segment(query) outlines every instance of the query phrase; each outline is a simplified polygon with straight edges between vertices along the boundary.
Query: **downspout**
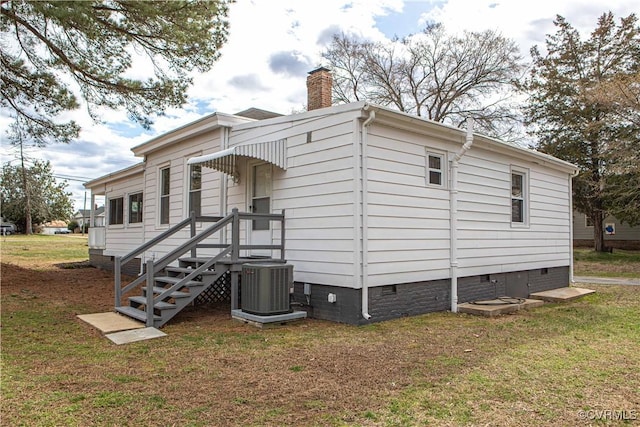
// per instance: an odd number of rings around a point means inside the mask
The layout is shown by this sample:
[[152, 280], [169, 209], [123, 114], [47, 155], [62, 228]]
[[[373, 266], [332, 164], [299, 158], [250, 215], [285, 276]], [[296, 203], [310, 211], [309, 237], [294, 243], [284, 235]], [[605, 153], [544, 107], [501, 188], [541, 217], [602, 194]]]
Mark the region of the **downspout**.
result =
[[574, 283], [574, 261], [573, 238], [573, 203], [572, 182], [573, 178], [578, 175], [579, 171], [576, 169], [573, 174], [568, 176], [568, 182], [569, 212], [569, 230], [570, 260], [569, 283], [572, 284]]
[[[368, 134], [367, 127], [372, 123], [375, 118], [375, 111], [371, 110], [368, 117], [362, 124], [362, 151], [361, 155], [362, 161], [362, 293], [362, 315], [367, 321], [372, 317], [368, 312], [368, 174], [367, 170], [368, 166], [367, 138]], [[369, 106], [365, 105], [363, 109], [368, 112]]]
[[361, 182], [360, 153], [360, 145], [361, 139], [360, 135], [361, 125], [360, 118], [354, 118], [353, 123], [353, 212], [353, 254], [353, 286], [355, 290], [361, 288], [361, 234], [360, 220], [361, 216], [360, 205]]
[[469, 117], [467, 120], [467, 131], [464, 145], [454, 157], [451, 163], [450, 203], [450, 265], [451, 287], [451, 312], [456, 313], [458, 304], [457, 275], [458, 260], [457, 257], [457, 240], [458, 236], [457, 229], [458, 176], [459, 161], [471, 147], [473, 143], [473, 118]]

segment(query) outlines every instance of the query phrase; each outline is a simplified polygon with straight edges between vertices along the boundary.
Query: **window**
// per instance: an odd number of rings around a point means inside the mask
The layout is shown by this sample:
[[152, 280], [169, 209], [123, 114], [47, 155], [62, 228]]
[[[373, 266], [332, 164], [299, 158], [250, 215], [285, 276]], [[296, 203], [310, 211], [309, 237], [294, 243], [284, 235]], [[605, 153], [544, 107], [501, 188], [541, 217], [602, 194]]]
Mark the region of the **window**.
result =
[[123, 196], [118, 198], [114, 198], [109, 200], [109, 224], [114, 225], [123, 224]]
[[585, 216], [585, 226], [588, 227], [593, 227], [594, 225], [592, 220], [590, 216], [586, 215]]
[[170, 169], [171, 168], [167, 167], [160, 170], [160, 224], [169, 224], [170, 194]]
[[445, 160], [443, 154], [438, 154], [430, 152], [427, 152], [427, 184], [431, 185], [440, 186], [444, 186], [445, 177], [444, 172], [444, 168]]
[[129, 195], [129, 224], [136, 223], [142, 223], [143, 203], [143, 192]]
[[201, 165], [190, 165], [189, 190], [189, 206], [188, 213], [195, 212], [196, 217], [201, 215], [201, 196], [202, 174], [202, 169]]
[[[253, 180], [252, 197], [251, 201], [252, 205], [251, 209], [253, 213], [271, 213], [271, 205], [270, 201], [271, 195], [271, 164], [261, 164], [253, 166]], [[270, 230], [270, 221], [267, 219], [252, 220], [252, 231], [266, 230]]]
[[519, 171], [512, 171], [511, 176], [511, 222], [514, 224], [518, 224], [523, 225], [527, 223], [527, 176], [525, 172]]

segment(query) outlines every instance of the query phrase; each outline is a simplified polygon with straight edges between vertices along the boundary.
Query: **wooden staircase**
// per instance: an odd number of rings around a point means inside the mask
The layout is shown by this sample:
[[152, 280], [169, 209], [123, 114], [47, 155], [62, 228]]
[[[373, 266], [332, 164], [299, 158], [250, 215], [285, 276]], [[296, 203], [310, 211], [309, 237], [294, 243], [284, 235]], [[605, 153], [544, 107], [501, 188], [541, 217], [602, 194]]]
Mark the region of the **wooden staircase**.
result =
[[[280, 214], [267, 214], [241, 213], [235, 208], [232, 213], [224, 217], [190, 217], [123, 257], [116, 257], [114, 262], [115, 284], [115, 311], [127, 316], [143, 322], [148, 326], [161, 327], [175, 316], [228, 272], [231, 276], [231, 310], [238, 309], [238, 282], [242, 264], [248, 262], [284, 262], [284, 211]], [[122, 286], [122, 269], [124, 265], [183, 229], [190, 225], [190, 238], [159, 260], [146, 260], [145, 271], [129, 284]], [[240, 220], [256, 220], [265, 219], [272, 221], [279, 221], [281, 225], [280, 243], [276, 245], [240, 245]], [[240, 250], [263, 249], [280, 251], [280, 259], [249, 259], [240, 257]], [[219, 231], [226, 229], [231, 224], [231, 241], [227, 243], [207, 243], [207, 239]], [[129, 305], [122, 305], [122, 295], [139, 288], [140, 295], [131, 296], [127, 298]], [[196, 222], [215, 222], [209, 227], [196, 234]], [[213, 256], [198, 256], [198, 251], [204, 249], [221, 251]]]
[[[151, 295], [153, 302], [153, 326], [159, 328], [168, 322], [184, 308], [194, 302], [195, 299], [212, 285], [229, 270], [229, 264], [217, 263], [213, 266], [200, 271], [198, 275], [189, 280], [184, 280], [210, 259], [207, 258], [186, 257], [179, 259], [179, 267], [166, 267], [161, 275], [155, 277]], [[128, 297], [129, 306], [115, 307], [116, 311], [120, 313], [148, 324], [148, 314], [147, 310], [149, 286], [141, 287], [142, 295]], [[156, 297], [162, 295], [161, 299]]]

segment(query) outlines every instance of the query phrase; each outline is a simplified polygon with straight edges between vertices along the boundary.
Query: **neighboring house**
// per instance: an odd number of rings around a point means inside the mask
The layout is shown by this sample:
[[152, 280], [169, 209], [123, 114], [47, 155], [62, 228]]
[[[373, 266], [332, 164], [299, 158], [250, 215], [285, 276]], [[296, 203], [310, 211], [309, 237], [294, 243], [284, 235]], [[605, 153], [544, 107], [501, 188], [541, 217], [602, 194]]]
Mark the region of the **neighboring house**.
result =
[[[612, 216], [608, 216], [603, 220], [604, 238], [606, 247], [625, 249], [640, 249], [640, 226], [631, 227], [627, 224], [624, 224], [616, 218]], [[573, 216], [573, 241], [575, 246], [594, 247], [594, 239], [593, 235], [594, 229], [593, 225], [587, 216], [575, 210]]]
[[105, 209], [104, 206], [94, 208], [93, 213], [94, 221], [93, 219], [93, 223], [91, 219], [92, 209], [80, 209], [73, 215], [72, 220], [76, 221], [81, 228], [85, 224], [89, 224], [89, 226], [102, 227], [105, 225], [104, 218], [104, 213]]
[[41, 234], [49, 235], [58, 234], [66, 234], [71, 232], [68, 228], [68, 224], [67, 221], [59, 220], [48, 222], [43, 225], [41, 230]]
[[[92, 193], [92, 206], [97, 195], [105, 196], [107, 226], [90, 229], [91, 262], [109, 268], [114, 256], [123, 256], [188, 217], [192, 210], [199, 216], [223, 216], [232, 211], [285, 213], [286, 260], [294, 266], [294, 299], [303, 304], [311, 317], [357, 324], [447, 309], [457, 310], [457, 303], [506, 295], [524, 297], [534, 292], [568, 286], [572, 262], [571, 221], [571, 179], [576, 167], [557, 158], [425, 119], [362, 102], [330, 107], [331, 77], [323, 68], [311, 72], [307, 84], [309, 91], [309, 111], [294, 115], [256, 119], [220, 113], [211, 114], [131, 149], [144, 162], [84, 184]], [[241, 242], [254, 245], [280, 242], [280, 227], [259, 220], [242, 223]], [[184, 230], [141, 257], [142, 261], [159, 258], [190, 237]]]
[[0, 235], [6, 235], [15, 234], [16, 232], [16, 225], [11, 222], [7, 221], [2, 217], [0, 217]]

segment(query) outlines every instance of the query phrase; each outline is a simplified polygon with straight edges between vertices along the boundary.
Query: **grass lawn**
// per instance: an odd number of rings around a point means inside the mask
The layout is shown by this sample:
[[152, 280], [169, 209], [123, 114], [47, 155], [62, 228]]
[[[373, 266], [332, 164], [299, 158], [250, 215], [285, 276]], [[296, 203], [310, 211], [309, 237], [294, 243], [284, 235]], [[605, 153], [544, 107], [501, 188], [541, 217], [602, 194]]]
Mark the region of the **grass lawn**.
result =
[[64, 235], [13, 235], [0, 237], [0, 242], [2, 261], [23, 266], [41, 266], [46, 267], [56, 262], [76, 262], [88, 259], [88, 254], [87, 235], [66, 234]]
[[574, 274], [578, 276], [620, 277], [635, 278], [640, 278], [640, 251], [633, 251], [614, 249], [613, 253], [602, 253], [596, 252], [591, 249], [577, 248], [574, 251]]
[[[75, 316], [79, 314], [110, 311], [113, 298], [112, 274], [91, 268], [61, 269], [53, 264], [81, 261], [76, 251], [87, 246], [85, 241], [56, 236], [25, 239], [11, 235], [2, 242], [2, 299], [1, 420], [6, 426], [235, 426], [459, 426], [610, 425], [609, 421], [594, 420], [599, 414], [640, 420], [640, 287], [593, 286], [597, 293], [567, 304], [548, 304], [534, 310], [490, 319], [450, 313], [436, 313], [357, 327], [309, 319], [275, 329], [259, 330], [230, 320], [227, 306], [201, 306], [184, 311], [163, 328], [168, 337], [117, 347]], [[54, 251], [30, 267], [24, 255], [43, 245]]]

